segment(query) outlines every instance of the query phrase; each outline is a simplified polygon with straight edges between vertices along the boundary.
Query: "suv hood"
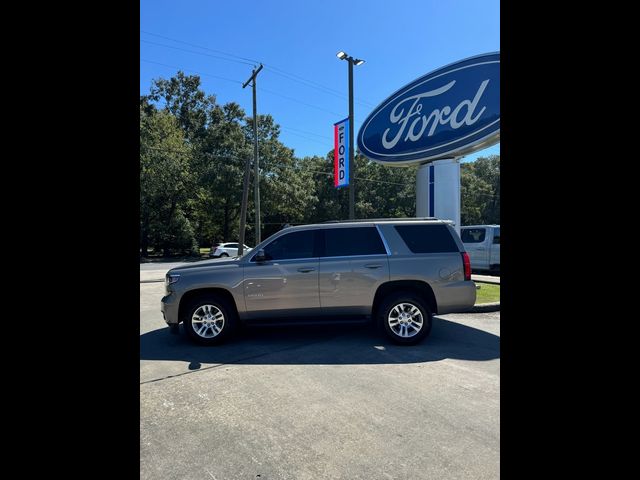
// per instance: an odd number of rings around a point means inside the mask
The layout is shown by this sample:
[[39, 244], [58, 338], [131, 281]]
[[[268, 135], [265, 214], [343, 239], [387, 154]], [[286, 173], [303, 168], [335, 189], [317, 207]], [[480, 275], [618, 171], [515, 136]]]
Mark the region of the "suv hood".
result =
[[207, 268], [208, 270], [221, 268], [237, 267], [239, 264], [239, 259], [235, 259], [231, 260], [204, 260], [181, 266], [176, 267], [168, 271], [168, 273], [173, 273], [178, 274], [187, 273], [191, 271], [195, 271], [203, 268]]

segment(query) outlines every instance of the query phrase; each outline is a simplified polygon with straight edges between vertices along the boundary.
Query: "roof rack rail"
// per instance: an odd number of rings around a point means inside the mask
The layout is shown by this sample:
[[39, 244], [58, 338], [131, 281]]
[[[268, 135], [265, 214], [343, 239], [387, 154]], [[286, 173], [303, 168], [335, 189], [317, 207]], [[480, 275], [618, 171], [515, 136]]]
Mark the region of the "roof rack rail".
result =
[[340, 223], [363, 222], [370, 222], [393, 221], [413, 221], [436, 220], [440, 220], [439, 218], [433, 217], [399, 217], [397, 218], [382, 218], [362, 219], [340, 220], [331, 220], [323, 222], [323, 224], [332, 223]]

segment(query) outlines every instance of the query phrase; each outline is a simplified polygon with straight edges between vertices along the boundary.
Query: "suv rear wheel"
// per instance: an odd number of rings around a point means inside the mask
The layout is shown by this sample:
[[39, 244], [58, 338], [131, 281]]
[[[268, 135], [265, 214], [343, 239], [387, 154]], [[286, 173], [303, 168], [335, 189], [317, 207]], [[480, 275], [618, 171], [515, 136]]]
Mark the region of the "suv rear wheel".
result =
[[429, 309], [421, 298], [414, 294], [406, 292], [397, 292], [386, 297], [383, 301], [378, 310], [378, 320], [388, 337], [394, 342], [401, 345], [413, 345], [418, 343], [430, 334], [432, 323], [432, 315]]
[[234, 310], [225, 300], [214, 295], [209, 294], [200, 296], [190, 302], [182, 320], [186, 331], [189, 337], [196, 342], [205, 345], [212, 345], [220, 343], [229, 337], [235, 328], [237, 323]]

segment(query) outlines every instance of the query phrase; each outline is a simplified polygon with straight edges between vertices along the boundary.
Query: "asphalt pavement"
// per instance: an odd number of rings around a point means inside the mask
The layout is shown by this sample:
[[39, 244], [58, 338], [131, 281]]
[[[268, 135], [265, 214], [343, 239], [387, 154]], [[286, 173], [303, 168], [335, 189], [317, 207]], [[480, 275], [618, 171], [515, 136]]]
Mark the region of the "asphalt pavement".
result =
[[394, 479], [499, 479], [500, 312], [435, 316], [431, 336], [415, 347], [400, 347], [390, 343], [370, 326], [290, 327], [246, 329], [228, 343], [213, 348], [190, 344], [181, 328], [180, 335], [170, 335], [160, 313], [161, 283], [140, 283], [140, 479], [148, 479]]

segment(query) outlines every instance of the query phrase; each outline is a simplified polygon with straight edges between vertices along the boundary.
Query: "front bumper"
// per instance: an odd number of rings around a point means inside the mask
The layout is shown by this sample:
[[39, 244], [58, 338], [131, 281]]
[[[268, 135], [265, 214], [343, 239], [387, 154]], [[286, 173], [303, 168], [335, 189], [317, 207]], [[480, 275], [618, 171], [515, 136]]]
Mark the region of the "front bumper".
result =
[[163, 315], [165, 322], [170, 325], [179, 323], [179, 301], [176, 294], [173, 292], [168, 295], [163, 297], [161, 300], [161, 311]]

